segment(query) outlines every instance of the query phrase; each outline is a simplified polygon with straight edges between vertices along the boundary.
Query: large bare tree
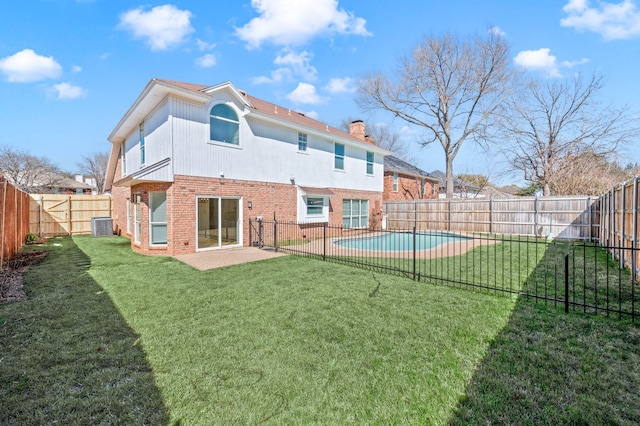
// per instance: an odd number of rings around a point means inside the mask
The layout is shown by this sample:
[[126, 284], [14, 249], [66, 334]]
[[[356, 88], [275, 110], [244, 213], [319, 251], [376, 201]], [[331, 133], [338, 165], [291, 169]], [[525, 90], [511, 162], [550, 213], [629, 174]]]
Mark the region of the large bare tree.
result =
[[29, 193], [40, 192], [44, 188], [54, 187], [65, 177], [60, 174], [60, 169], [54, 164], [45, 158], [32, 155], [24, 151], [8, 146], [0, 146], [0, 172], [14, 185], [24, 191]]
[[109, 156], [109, 152], [96, 152], [89, 155], [82, 156], [82, 161], [77, 164], [80, 173], [95, 180], [98, 193], [103, 194], [104, 190], [106, 171], [108, 166]]
[[507, 103], [501, 123], [503, 134], [502, 151], [511, 168], [522, 173], [526, 181], [540, 185], [544, 195], [563, 195], [572, 184], [562, 181], [569, 178], [575, 182], [580, 171], [586, 179], [591, 172], [585, 159], [611, 162], [613, 156], [620, 147], [634, 138], [638, 131], [633, 119], [627, 117], [625, 109], [602, 107], [597, 97], [604, 84], [603, 78], [595, 75], [587, 79], [578, 74], [566, 79], [531, 80]]
[[408, 55], [401, 58], [399, 70], [393, 79], [381, 73], [372, 73], [359, 81], [358, 96], [359, 105], [365, 110], [384, 110], [409, 123], [425, 129], [425, 136], [419, 142], [423, 147], [438, 140], [444, 151], [446, 163], [446, 197], [453, 197], [453, 162], [464, 142], [470, 138], [478, 142], [486, 141], [488, 131], [491, 127], [493, 114], [509, 95], [514, 74], [509, 67], [509, 47], [505, 40], [494, 34], [461, 39], [453, 34], [445, 34], [440, 37], [428, 36]]

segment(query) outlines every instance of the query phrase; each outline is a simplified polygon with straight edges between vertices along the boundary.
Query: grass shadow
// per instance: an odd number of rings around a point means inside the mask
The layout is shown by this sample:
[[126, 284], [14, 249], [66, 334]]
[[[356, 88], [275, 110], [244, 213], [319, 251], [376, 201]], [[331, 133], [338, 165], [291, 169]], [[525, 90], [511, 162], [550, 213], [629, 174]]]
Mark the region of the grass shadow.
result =
[[[640, 328], [628, 321], [571, 310], [569, 314], [564, 314], [563, 307], [522, 295], [518, 299], [508, 323], [490, 344], [485, 356], [475, 372], [450, 422], [453, 425], [481, 424], [523, 424], [527, 425], [552, 424], [598, 425], [602, 424], [635, 425], [640, 417], [640, 394], [636, 391], [640, 385]], [[557, 289], [557, 275], [562, 269], [564, 250], [551, 249], [547, 251], [527, 280], [524, 291], [536, 287], [539, 295], [541, 285], [550, 293], [561, 292], [564, 298], [564, 289]], [[572, 299], [576, 298], [576, 287], [572, 287], [569, 292]]]
[[137, 343], [139, 338], [127, 324], [107, 295], [88, 273], [91, 261], [75, 244], [71, 238], [51, 238], [44, 248], [49, 251], [47, 257], [40, 263], [31, 267], [24, 275], [24, 285], [29, 300], [0, 306], [0, 420], [0, 424], [168, 424], [169, 417], [143, 351]]

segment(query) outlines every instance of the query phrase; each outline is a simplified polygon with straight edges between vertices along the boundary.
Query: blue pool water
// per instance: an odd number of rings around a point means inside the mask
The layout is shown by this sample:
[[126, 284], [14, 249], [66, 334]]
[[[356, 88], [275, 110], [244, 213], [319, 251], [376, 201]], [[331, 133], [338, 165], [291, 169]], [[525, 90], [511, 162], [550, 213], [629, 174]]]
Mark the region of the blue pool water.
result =
[[[334, 242], [338, 246], [347, 248], [377, 251], [412, 251], [414, 238], [413, 233], [407, 232], [391, 232], [373, 236], [342, 239]], [[417, 233], [415, 238], [416, 244], [416, 250], [422, 250], [434, 248], [444, 243], [469, 240], [469, 238], [454, 234], [443, 232], [424, 232]]]

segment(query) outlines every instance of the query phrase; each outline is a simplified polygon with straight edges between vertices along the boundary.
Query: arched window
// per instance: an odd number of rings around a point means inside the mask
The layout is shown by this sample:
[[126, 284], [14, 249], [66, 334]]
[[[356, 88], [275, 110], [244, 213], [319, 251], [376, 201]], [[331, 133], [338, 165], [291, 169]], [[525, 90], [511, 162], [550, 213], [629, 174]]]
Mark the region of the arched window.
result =
[[239, 121], [236, 112], [229, 106], [225, 104], [217, 104], [211, 109], [210, 116], [210, 139], [214, 141], [222, 142], [239, 145]]

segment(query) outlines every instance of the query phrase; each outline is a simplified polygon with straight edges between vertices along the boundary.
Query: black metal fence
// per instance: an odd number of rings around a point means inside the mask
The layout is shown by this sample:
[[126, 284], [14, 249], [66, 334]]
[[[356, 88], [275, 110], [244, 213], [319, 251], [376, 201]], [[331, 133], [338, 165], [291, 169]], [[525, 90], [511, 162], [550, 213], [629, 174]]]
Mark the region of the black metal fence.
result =
[[499, 294], [510, 294], [561, 307], [567, 312], [571, 310], [635, 320], [640, 317], [640, 293], [636, 282], [628, 269], [620, 268], [613, 254], [629, 250], [629, 255], [637, 255], [636, 248], [602, 246], [595, 242], [559, 240], [529, 237], [490, 234], [405, 230], [383, 231], [353, 230], [323, 223], [300, 223], [250, 220], [250, 240], [253, 245], [299, 255], [337, 262], [410, 278], [417, 281], [487, 291]]

